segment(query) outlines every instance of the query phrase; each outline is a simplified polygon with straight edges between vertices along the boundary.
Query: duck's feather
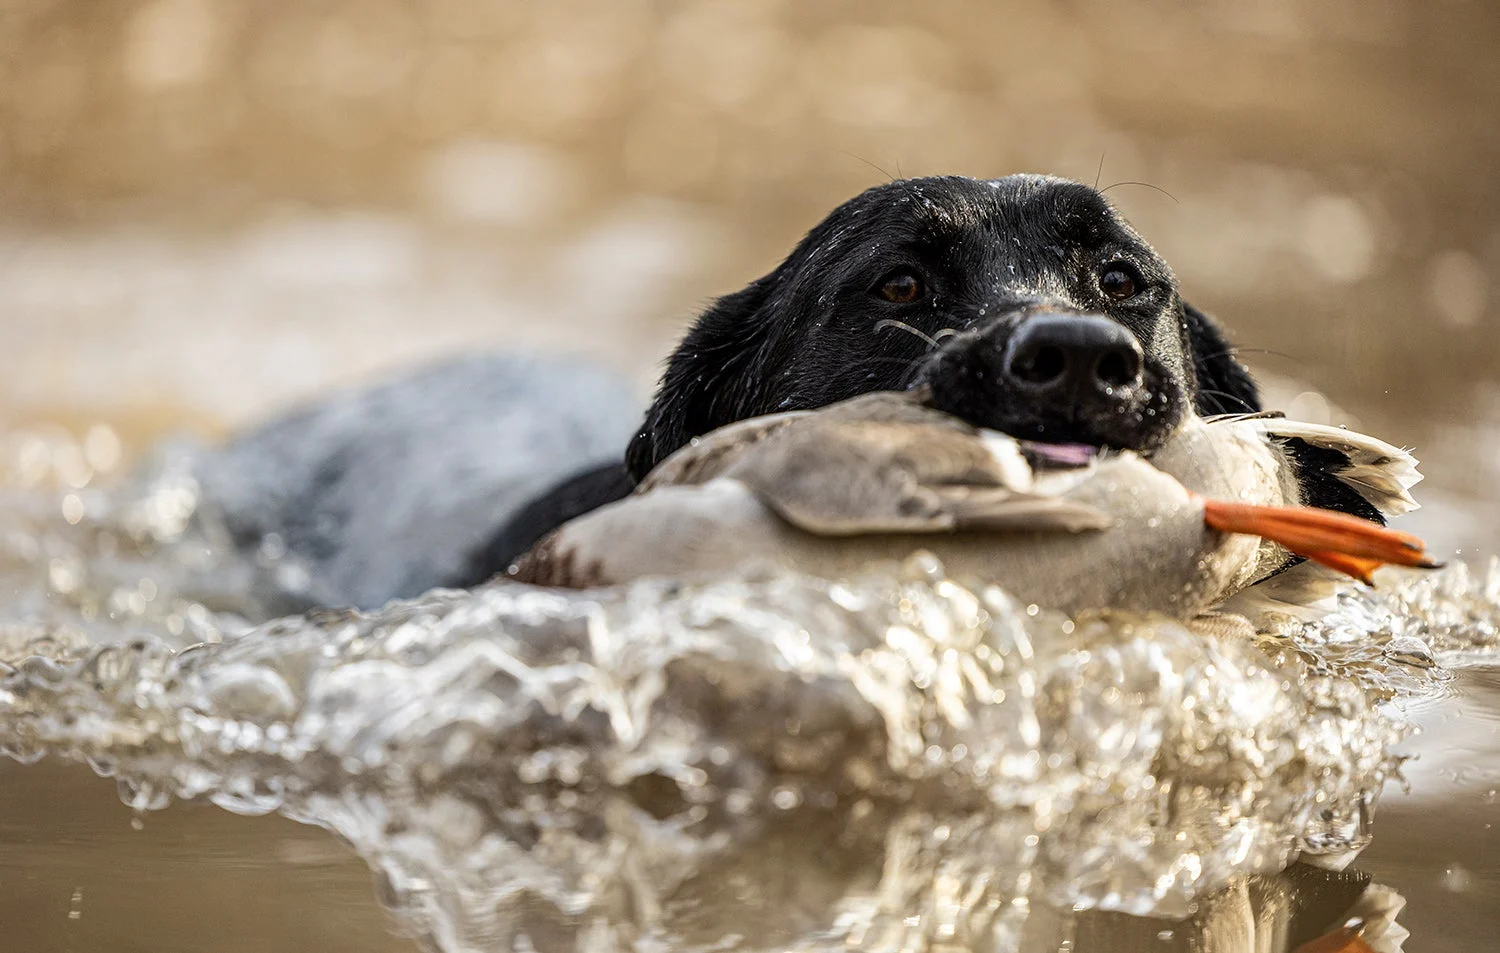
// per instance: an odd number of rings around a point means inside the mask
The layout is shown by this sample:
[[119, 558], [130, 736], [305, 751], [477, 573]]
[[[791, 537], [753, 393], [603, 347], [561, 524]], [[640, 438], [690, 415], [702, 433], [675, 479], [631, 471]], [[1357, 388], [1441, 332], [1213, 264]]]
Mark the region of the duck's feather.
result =
[[1114, 518], [1095, 507], [1062, 497], [1062, 485], [1037, 493], [1032, 469], [1014, 438], [980, 429], [926, 407], [910, 393], [877, 393], [856, 398], [815, 412], [792, 411], [728, 425], [694, 441], [664, 461], [637, 487], [638, 496], [669, 486], [700, 486], [719, 478], [731, 478], [749, 489], [761, 503], [791, 525], [818, 536], [835, 537], [899, 533], [943, 533], [967, 530], [1051, 531], [1074, 532], [1107, 528]]
[[939, 490], [953, 516], [956, 530], [1083, 532], [1108, 529], [1117, 521], [1107, 512], [1079, 501], [1060, 496], [1008, 493], [956, 487]]
[[1248, 619], [1260, 630], [1266, 629], [1276, 620], [1283, 617], [1313, 622], [1337, 608], [1336, 596], [1350, 585], [1349, 577], [1311, 561], [1306, 561], [1281, 571], [1246, 588], [1228, 598], [1220, 607], [1222, 611], [1237, 614]]
[[1394, 517], [1416, 509], [1418, 505], [1409, 490], [1422, 480], [1416, 459], [1407, 451], [1373, 437], [1341, 428], [1277, 418], [1256, 418], [1245, 421], [1269, 437], [1301, 440], [1312, 446], [1336, 451], [1346, 458], [1348, 464], [1331, 472], [1333, 476], [1351, 488], [1386, 517]]
[[[1076, 531], [1104, 528], [1114, 522], [1107, 514], [1087, 505], [1034, 491], [1033, 472], [1014, 440], [954, 422], [905, 402], [894, 407], [864, 407], [859, 417], [832, 414], [766, 435], [754, 452], [721, 470], [723, 475], [747, 485], [765, 505], [793, 526], [819, 536], [850, 536], [889, 533], [931, 533], [981, 529]], [[870, 410], [891, 412], [871, 419]]]
[[[864, 438], [897, 433], [907, 434], [902, 446], [925, 441], [925, 435], [936, 433], [982, 439], [987, 432], [925, 406], [914, 392], [878, 392], [860, 396], [815, 410], [793, 410], [730, 423], [692, 440], [653, 469], [636, 487], [637, 496], [663, 486], [700, 485], [724, 475], [748, 456], [761, 455], [760, 445], [785, 431], [791, 423], [812, 419], [808, 425], [791, 429], [804, 437], [797, 444], [799, 451], [814, 450], [808, 456], [816, 459], [822, 448], [818, 440], [805, 439], [809, 431], [818, 436], [840, 433], [850, 423], [865, 427]], [[1018, 450], [1013, 451], [1016, 462], [1023, 463]], [[1016, 479], [1016, 469], [1009, 470], [1010, 478]], [[1029, 477], [1029, 467], [1020, 470]], [[912, 426], [923, 428], [914, 433]]]
[[634, 492], [641, 495], [663, 486], [701, 485], [719, 476], [749, 451], [793, 422], [811, 416], [812, 411], [790, 411], [748, 419], [727, 425], [702, 438], [696, 438], [687, 446], [675, 452], [659, 464], [639, 483]]

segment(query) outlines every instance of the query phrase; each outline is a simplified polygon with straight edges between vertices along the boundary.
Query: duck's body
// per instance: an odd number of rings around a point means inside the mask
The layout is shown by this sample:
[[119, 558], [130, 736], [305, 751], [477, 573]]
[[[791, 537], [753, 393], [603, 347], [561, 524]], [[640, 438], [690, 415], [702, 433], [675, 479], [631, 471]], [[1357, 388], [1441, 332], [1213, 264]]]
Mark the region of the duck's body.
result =
[[1405, 490], [1418, 479], [1411, 457], [1373, 438], [1261, 417], [1189, 422], [1148, 460], [1128, 451], [1084, 459], [1078, 450], [1026, 444], [926, 408], [910, 393], [871, 394], [817, 411], [760, 418], [717, 430], [663, 462], [630, 497], [563, 526], [519, 562], [512, 575], [529, 582], [578, 587], [614, 584], [648, 576], [686, 577], [767, 562], [828, 578], [842, 578], [922, 549], [933, 552], [954, 576], [998, 583], [1022, 600], [1068, 611], [1110, 606], [1194, 616], [1287, 564], [1289, 550], [1260, 537], [1213, 530], [1212, 500], [1267, 508], [1300, 504], [1298, 476], [1275, 436], [1292, 436], [1342, 448], [1357, 487], [1370, 504], [1391, 515], [1414, 506]]

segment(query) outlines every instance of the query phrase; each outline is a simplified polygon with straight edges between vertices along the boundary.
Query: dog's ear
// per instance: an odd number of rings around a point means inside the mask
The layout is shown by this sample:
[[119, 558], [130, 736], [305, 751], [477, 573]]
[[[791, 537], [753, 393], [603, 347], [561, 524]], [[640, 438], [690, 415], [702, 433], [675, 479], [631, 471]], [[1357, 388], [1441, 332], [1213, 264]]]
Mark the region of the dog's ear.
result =
[[1196, 377], [1196, 411], [1203, 416], [1228, 413], [1248, 413], [1262, 410], [1259, 391], [1249, 371], [1237, 358], [1223, 331], [1213, 318], [1184, 301], [1185, 328]]
[[626, 467], [638, 483], [661, 461], [695, 437], [754, 413], [765, 374], [749, 373], [764, 362], [771, 320], [764, 310], [780, 272], [773, 272], [735, 293], [719, 298], [701, 315], [669, 359], [655, 397], [638, 432], [626, 450]]

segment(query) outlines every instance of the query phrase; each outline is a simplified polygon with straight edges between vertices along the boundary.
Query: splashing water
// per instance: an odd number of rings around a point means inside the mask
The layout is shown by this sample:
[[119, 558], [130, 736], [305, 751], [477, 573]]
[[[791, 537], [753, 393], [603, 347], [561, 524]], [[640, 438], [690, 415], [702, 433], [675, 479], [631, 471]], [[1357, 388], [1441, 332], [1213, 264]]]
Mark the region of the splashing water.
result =
[[384, 901], [439, 950], [1010, 949], [1048, 929], [1040, 910], [1059, 907], [1185, 916], [1196, 898], [1243, 873], [1278, 869], [1296, 855], [1343, 855], [1364, 845], [1378, 792], [1397, 765], [1388, 748], [1405, 734], [1396, 702], [1442, 689], [1445, 662], [1500, 640], [1500, 568], [1396, 577], [1389, 589], [1346, 592], [1327, 619], [1272, 627], [1253, 642], [1160, 619], [1112, 614], [1074, 620], [1015, 603], [1001, 591], [949, 580], [930, 558], [840, 585], [770, 569], [691, 586], [655, 581], [590, 594], [546, 591], [502, 582], [470, 592], [437, 592], [370, 613], [322, 612], [250, 626], [257, 604], [231, 597], [292, 566], [232, 565], [183, 468], [163, 468], [144, 495], [88, 497], [83, 519], [30, 525], [32, 545], [7, 552], [6, 574], [45, 574], [53, 597], [1, 641], [0, 750], [22, 761], [60, 754], [115, 777], [128, 805], [151, 810], [175, 798], [205, 798], [233, 812], [277, 812], [339, 832], [377, 871]]

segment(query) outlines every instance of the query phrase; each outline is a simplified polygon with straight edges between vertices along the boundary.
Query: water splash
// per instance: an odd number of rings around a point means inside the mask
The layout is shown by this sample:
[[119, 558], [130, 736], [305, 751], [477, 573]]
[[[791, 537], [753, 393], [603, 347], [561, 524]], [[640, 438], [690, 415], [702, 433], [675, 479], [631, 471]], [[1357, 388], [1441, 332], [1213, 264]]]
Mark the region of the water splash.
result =
[[[1099, 909], [1184, 917], [1197, 899], [1243, 873], [1281, 868], [1295, 854], [1343, 854], [1361, 847], [1403, 723], [1393, 702], [1442, 689], [1448, 663], [1496, 643], [1500, 568], [1395, 577], [1382, 590], [1346, 593], [1328, 619], [1271, 629], [1254, 640], [1118, 613], [1071, 620], [1013, 602], [1004, 592], [950, 580], [930, 558], [840, 585], [769, 569], [695, 586], [653, 582], [587, 594], [498, 584], [471, 592], [438, 592], [367, 614], [326, 612], [249, 627], [253, 605], [203, 611], [204, 631], [168, 625], [210, 580], [229, 587], [210, 527], [147, 520], [125, 533], [139, 500], [49, 531], [27, 565], [39, 573], [71, 545], [83, 569], [69, 596], [4, 644], [0, 702], [0, 750], [22, 760], [60, 754], [116, 778], [128, 805], [151, 810], [178, 798], [203, 798], [235, 812], [277, 812], [339, 832], [376, 869], [383, 901], [437, 949], [1008, 950], [1049, 930], [1043, 909]], [[156, 594], [142, 612], [93, 629], [66, 620], [120, 587], [154, 565]], [[104, 560], [92, 547], [106, 530], [127, 541]]]
[[[1370, 804], [1390, 768], [1386, 748], [1402, 731], [1356, 681], [1320, 674], [1294, 657], [1275, 665], [1245, 642], [1204, 636], [1167, 621], [1105, 617], [1078, 623], [1015, 605], [1000, 590], [964, 588], [920, 561], [903, 574], [839, 586], [779, 572], [689, 587], [654, 582], [585, 596], [501, 584], [471, 593], [438, 593], [371, 614], [329, 613], [280, 621], [178, 653], [154, 640], [104, 647], [75, 662], [24, 661], [0, 689], [0, 745], [18, 759], [60, 752], [116, 777], [132, 806], [157, 808], [173, 797], [205, 797], [233, 811], [281, 811], [340, 832], [382, 873], [386, 901], [444, 950], [478, 949], [525, 932], [538, 947], [624, 948], [647, 941], [704, 950], [730, 931], [744, 948], [834, 948], [877, 935], [892, 948], [917, 948], [960, 935], [997, 949], [1023, 925], [1027, 901], [1184, 915], [1195, 896], [1243, 872], [1281, 867], [1295, 851], [1342, 851], [1362, 844]], [[731, 912], [759, 905], [798, 913], [770, 919]]]

